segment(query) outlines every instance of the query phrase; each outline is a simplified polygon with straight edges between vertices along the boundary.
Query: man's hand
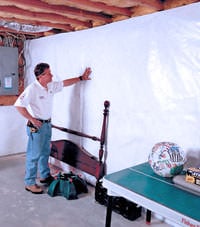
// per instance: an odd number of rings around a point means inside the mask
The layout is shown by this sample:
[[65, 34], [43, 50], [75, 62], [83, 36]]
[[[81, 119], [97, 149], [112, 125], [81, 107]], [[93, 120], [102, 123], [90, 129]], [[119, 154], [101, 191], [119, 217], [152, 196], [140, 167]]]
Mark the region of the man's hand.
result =
[[87, 67], [84, 72], [81, 76], [68, 79], [63, 80], [64, 87], [69, 86], [78, 82], [87, 80], [91, 80], [91, 78], [89, 76], [91, 73], [92, 72], [90, 67]]
[[84, 80], [91, 80], [91, 78], [89, 77], [91, 73], [92, 72], [90, 67], [87, 67], [81, 77], [83, 81]]
[[42, 122], [37, 119], [33, 118], [31, 118], [31, 122], [35, 127], [39, 129], [42, 125]]

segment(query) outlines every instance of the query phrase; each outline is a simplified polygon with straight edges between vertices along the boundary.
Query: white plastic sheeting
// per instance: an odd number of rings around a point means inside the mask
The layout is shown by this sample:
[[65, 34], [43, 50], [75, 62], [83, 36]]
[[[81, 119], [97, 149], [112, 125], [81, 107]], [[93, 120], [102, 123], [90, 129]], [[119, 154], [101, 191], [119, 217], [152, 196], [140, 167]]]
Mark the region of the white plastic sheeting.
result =
[[[53, 116], [53, 124], [84, 132], [91, 135], [100, 136], [103, 114], [103, 103], [105, 99], [111, 102], [108, 137], [108, 154], [107, 161], [109, 173], [142, 162], [147, 161], [148, 155], [155, 143], [165, 141], [175, 142], [186, 151], [196, 151], [200, 149], [200, 132], [199, 128], [200, 122], [200, 47], [199, 43], [200, 37], [200, 3], [186, 6], [123, 21], [92, 29], [46, 37], [26, 42], [26, 48], [25, 52], [27, 67], [26, 82], [30, 83], [34, 79], [33, 68], [39, 62], [48, 62], [51, 66], [54, 78], [59, 80], [80, 75], [87, 66], [91, 67], [93, 71], [91, 81], [80, 83], [68, 88], [55, 96]], [[53, 129], [53, 139], [69, 138], [81, 143], [87, 150], [96, 155], [98, 155], [99, 143], [63, 133]]]
[[13, 154], [25, 152], [26, 148], [26, 144], [27, 138], [25, 132], [26, 123], [24, 119], [16, 110], [13, 106], [1, 106], [0, 115], [0, 130], [1, 134], [0, 145], [0, 156], [8, 155]]

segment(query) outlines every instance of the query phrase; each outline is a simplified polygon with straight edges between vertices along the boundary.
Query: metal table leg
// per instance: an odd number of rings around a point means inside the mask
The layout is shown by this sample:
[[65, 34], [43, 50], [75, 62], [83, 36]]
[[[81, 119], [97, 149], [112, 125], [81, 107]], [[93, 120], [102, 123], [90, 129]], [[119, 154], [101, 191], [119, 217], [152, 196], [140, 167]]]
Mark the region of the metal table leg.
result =
[[112, 210], [113, 197], [112, 196], [108, 196], [108, 202], [107, 207], [106, 220], [105, 227], [110, 227], [111, 226], [111, 222]]
[[146, 224], [150, 224], [151, 222], [151, 211], [147, 209], [146, 218]]

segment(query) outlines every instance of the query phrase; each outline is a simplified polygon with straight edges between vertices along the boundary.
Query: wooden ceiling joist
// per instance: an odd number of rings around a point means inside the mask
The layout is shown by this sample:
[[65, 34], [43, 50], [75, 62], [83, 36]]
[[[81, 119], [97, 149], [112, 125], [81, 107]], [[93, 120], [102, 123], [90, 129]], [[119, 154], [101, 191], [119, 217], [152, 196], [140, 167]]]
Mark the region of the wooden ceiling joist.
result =
[[[98, 12], [102, 12], [106, 14], [111, 14], [115, 13], [116, 14], [120, 14], [128, 16], [131, 16], [131, 10], [127, 8], [123, 8], [115, 6], [111, 6], [106, 4], [99, 1], [98, 2], [94, 2], [89, 0], [66, 0], [60, 2], [64, 5], [66, 5], [66, 4], [76, 8], [80, 8], [85, 10], [87, 9], [90, 11]], [[42, 0], [45, 2], [53, 4], [58, 4], [59, 0], [58, 2], [53, 0]]]
[[10, 1], [5, 0], [1, 0], [0, 3], [0, 5], [7, 6], [12, 6], [14, 5], [19, 8], [30, 11], [35, 12], [43, 12], [54, 13], [65, 16], [74, 17], [78, 17], [80, 21], [81, 20], [85, 21], [90, 20], [94, 20], [101, 21], [106, 23], [110, 23], [111, 21], [110, 17], [105, 15], [105, 14], [100, 13], [96, 13], [84, 10], [79, 9], [77, 8], [71, 7], [64, 5], [51, 5], [47, 3], [36, 0], [29, 1], [23, 0], [18, 0], [16, 3], [16, 0], [8, 0]]
[[[105, 3], [106, 4], [111, 6], [116, 5], [118, 5], [118, 7], [122, 7], [125, 8], [137, 6], [139, 5], [140, 6], [146, 6], [154, 9], [155, 10], [159, 10], [163, 9], [163, 5], [162, 1], [158, 0], [150, 0], [152, 1], [148, 0], [122, 0], [124, 1], [118, 0], [101, 0], [101, 2]], [[97, 2], [100, 0], [92, 0], [90, 1]]]
[[90, 27], [92, 25], [88, 22], [86, 22], [75, 19], [70, 18], [60, 15], [53, 13], [48, 13], [36, 12], [32, 11], [32, 12], [26, 10], [20, 9], [14, 6], [0, 6], [0, 15], [2, 18], [5, 14], [6, 16], [12, 18], [14, 14], [16, 18], [17, 17], [21, 19], [25, 19], [35, 21], [43, 21], [47, 22], [50, 21], [58, 22], [62, 24], [69, 24], [86, 27]]
[[145, 6], [153, 9], [159, 11], [159, 10], [163, 10], [163, 5], [162, 1], [158, 0], [150, 0], [152, 1], [146, 0], [133, 0], [138, 7], [138, 5], [143, 6]]
[[169, 9], [181, 6], [186, 5], [197, 2], [200, 2], [197, 0], [175, 0], [177, 1], [173, 0], [165, 0], [164, 3], [164, 9]]
[[[200, 0], [122, 0], [52, 0], [29, 0], [31, 1], [23, 0], [0, 0], [0, 20], [4, 20], [7, 22], [14, 22], [22, 24], [50, 27], [52, 30], [41, 34], [43, 36], [49, 34], [54, 34], [79, 30], [98, 26], [129, 18], [148, 14], [167, 9], [178, 7], [200, 1]], [[0, 28], [4, 26], [4, 24], [0, 24]], [[22, 33], [24, 31], [16, 31]], [[4, 30], [9, 29], [4, 27]]]

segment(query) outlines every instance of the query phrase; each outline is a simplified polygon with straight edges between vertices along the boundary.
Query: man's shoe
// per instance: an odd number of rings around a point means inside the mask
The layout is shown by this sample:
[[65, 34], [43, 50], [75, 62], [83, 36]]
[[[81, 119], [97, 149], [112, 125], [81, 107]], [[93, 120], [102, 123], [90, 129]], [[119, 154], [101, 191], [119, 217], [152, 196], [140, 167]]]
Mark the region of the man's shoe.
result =
[[40, 183], [46, 184], [50, 185], [51, 183], [54, 179], [54, 177], [50, 175], [50, 176], [44, 179], [40, 179]]
[[25, 190], [29, 191], [34, 194], [42, 194], [43, 192], [43, 190], [37, 185], [28, 185], [30, 186], [25, 186]]

